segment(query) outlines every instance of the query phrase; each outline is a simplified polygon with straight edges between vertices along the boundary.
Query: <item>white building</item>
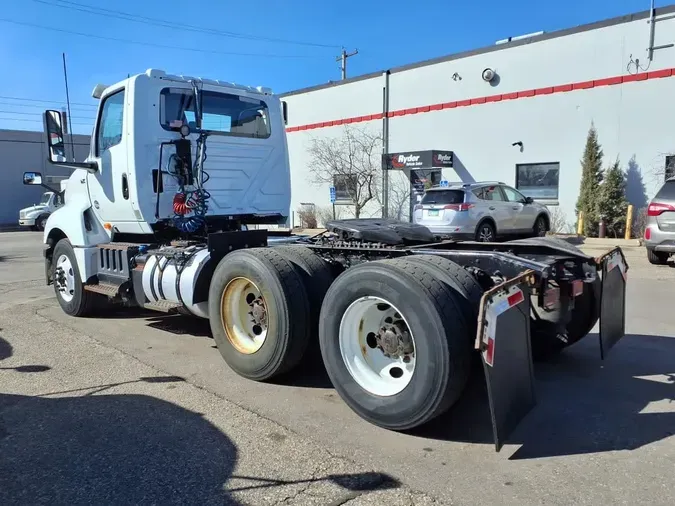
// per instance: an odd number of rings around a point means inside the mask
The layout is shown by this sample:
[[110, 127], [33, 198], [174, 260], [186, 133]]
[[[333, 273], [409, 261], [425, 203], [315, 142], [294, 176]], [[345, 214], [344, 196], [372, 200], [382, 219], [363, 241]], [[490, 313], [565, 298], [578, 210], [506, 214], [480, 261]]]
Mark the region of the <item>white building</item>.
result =
[[[312, 138], [333, 138], [344, 135], [344, 127], [365, 128], [380, 136], [388, 119], [389, 153], [428, 150], [453, 151], [454, 169], [443, 169], [444, 180], [500, 180], [563, 211], [568, 224], [573, 224], [581, 174], [580, 162], [591, 123], [596, 127], [607, 167], [618, 157], [627, 174], [629, 199], [638, 207], [646, 206], [645, 199], [652, 196], [663, 178], [666, 156], [675, 150], [675, 5], [657, 9], [560, 31], [498, 42], [492, 46], [287, 93], [283, 98], [288, 104], [288, 141], [292, 174], [292, 224], [297, 225], [302, 203], [330, 209], [329, 183], [318, 185], [313, 182], [308, 149]], [[380, 216], [380, 204], [372, 200], [365, 215]], [[391, 171], [394, 186], [399, 185], [402, 171]], [[527, 172], [538, 188], [524, 188]], [[388, 86], [389, 108], [385, 114], [383, 95]]]

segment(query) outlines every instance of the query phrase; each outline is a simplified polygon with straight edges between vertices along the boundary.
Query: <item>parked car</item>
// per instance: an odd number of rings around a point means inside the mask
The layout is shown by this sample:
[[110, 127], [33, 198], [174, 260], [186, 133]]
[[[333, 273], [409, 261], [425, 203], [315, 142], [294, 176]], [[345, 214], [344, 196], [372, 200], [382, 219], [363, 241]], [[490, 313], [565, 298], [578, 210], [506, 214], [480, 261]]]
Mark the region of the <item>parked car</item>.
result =
[[453, 183], [445, 187], [428, 188], [419, 204], [414, 207], [413, 221], [428, 228], [434, 234], [443, 238], [452, 238], [490, 242], [502, 237], [519, 235], [534, 236], [544, 236], [550, 228], [551, 219], [547, 207], [522, 194], [513, 188], [501, 182], [478, 182], [474, 183]]
[[661, 265], [666, 264], [669, 258], [675, 251], [675, 177], [666, 181], [661, 187], [649, 204], [647, 210], [647, 221], [644, 234], [644, 242], [647, 252], [648, 261], [652, 264]]

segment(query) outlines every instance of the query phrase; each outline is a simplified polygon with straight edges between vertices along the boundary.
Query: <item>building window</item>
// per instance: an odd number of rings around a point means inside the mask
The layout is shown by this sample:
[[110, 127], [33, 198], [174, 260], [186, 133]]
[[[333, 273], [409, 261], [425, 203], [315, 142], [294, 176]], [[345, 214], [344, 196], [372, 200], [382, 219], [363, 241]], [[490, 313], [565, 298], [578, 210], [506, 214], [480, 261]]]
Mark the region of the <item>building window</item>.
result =
[[665, 178], [663, 179], [667, 180], [672, 177], [675, 177], [675, 155], [668, 155], [665, 159]]
[[357, 186], [357, 175], [341, 174], [333, 176], [333, 185], [335, 188], [335, 197], [336, 203], [345, 204], [351, 204], [356, 200]]
[[516, 164], [516, 189], [526, 196], [538, 200], [557, 200], [559, 195], [559, 162], [554, 162], [550, 163], [542, 163], [520, 164]]

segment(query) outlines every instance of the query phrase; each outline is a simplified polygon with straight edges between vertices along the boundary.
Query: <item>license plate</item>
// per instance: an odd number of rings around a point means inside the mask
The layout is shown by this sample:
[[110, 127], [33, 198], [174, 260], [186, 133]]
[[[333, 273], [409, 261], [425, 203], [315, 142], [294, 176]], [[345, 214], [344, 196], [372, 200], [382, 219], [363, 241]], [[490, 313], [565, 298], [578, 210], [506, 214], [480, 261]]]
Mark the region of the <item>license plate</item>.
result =
[[437, 210], [429, 210], [428, 212], [428, 216], [437, 216], [439, 215], [439, 211]]

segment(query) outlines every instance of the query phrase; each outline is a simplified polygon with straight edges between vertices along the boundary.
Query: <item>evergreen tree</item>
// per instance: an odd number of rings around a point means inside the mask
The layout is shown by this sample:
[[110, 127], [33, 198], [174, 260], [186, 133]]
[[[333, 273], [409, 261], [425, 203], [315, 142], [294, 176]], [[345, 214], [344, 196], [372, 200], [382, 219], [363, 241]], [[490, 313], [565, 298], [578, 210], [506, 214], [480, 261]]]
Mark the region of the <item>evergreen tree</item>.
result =
[[582, 172], [579, 195], [576, 206], [576, 213], [583, 212], [584, 224], [584, 235], [589, 236], [597, 236], [599, 216], [597, 210], [597, 204], [599, 193], [599, 188], [603, 178], [602, 169], [603, 152], [598, 140], [597, 131], [592, 123], [587, 136], [586, 144], [582, 160], [581, 159]]
[[626, 196], [626, 177], [624, 172], [620, 167], [618, 159], [605, 173], [603, 182], [600, 188], [599, 196], [597, 204], [597, 210], [600, 218], [604, 218], [606, 223], [608, 233], [611, 231], [615, 237], [620, 234], [625, 224], [625, 220], [628, 204]]

